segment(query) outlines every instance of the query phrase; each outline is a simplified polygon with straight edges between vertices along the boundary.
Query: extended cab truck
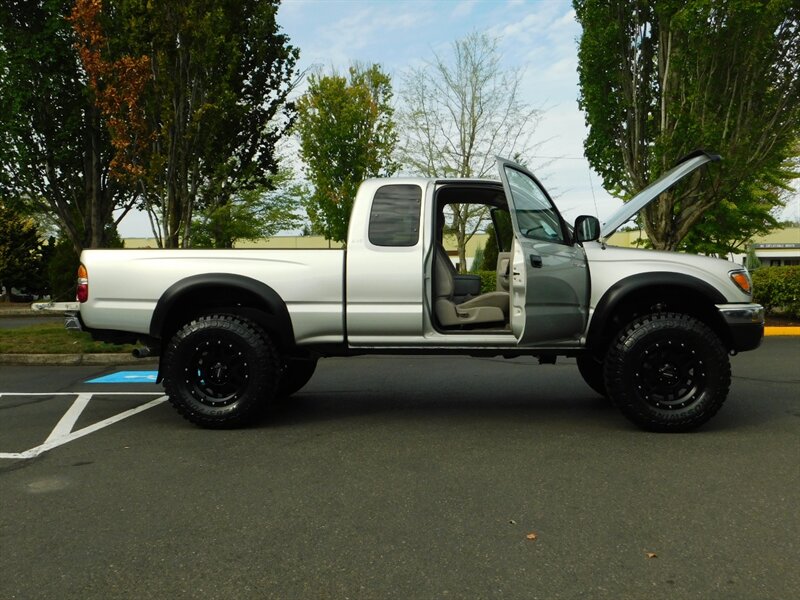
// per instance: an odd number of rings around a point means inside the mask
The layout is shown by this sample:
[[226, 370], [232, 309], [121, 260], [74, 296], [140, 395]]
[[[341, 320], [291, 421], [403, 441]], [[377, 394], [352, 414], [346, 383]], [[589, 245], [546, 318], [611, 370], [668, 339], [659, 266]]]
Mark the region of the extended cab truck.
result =
[[[81, 257], [78, 292], [80, 311], [67, 324], [90, 331], [97, 339], [140, 340], [147, 345], [139, 354], [160, 353], [159, 376], [174, 407], [191, 422], [208, 427], [230, 427], [248, 422], [270, 400], [296, 392], [312, 377], [318, 357], [380, 353], [453, 353], [469, 355], [538, 356], [541, 362], [554, 362], [557, 356], [575, 356], [582, 377], [596, 392], [609, 397], [630, 420], [651, 431], [684, 431], [699, 426], [715, 414], [726, 398], [730, 382], [729, 354], [757, 348], [763, 335], [763, 308], [753, 303], [748, 271], [733, 263], [708, 257], [607, 246], [607, 237], [642, 207], [684, 177], [719, 157], [695, 152], [628, 203], [601, 228], [596, 217], [581, 216], [569, 227], [536, 177], [517, 164], [498, 158], [501, 181], [456, 179], [376, 179], [363, 182], [353, 205], [346, 250], [86, 250]], [[514, 231], [499, 249], [497, 290], [480, 295], [476, 281], [457, 274], [439, 242], [449, 204], [480, 204], [489, 209], [498, 231]]]

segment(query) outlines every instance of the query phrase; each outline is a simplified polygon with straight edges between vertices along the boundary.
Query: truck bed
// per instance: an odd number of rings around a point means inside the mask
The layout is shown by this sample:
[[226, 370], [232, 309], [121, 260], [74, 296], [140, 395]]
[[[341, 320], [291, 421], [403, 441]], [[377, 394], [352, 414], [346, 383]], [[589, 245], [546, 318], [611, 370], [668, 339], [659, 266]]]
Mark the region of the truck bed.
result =
[[81, 305], [81, 316], [86, 326], [96, 329], [111, 329], [147, 334], [156, 305], [160, 297], [177, 282], [193, 276], [210, 276], [221, 273], [243, 276], [265, 284], [272, 288], [285, 302], [292, 321], [296, 342], [300, 344], [340, 343], [344, 340], [343, 317], [345, 251], [340, 249], [276, 250], [257, 249], [207, 250], [85, 250], [81, 259], [88, 272], [90, 300]]

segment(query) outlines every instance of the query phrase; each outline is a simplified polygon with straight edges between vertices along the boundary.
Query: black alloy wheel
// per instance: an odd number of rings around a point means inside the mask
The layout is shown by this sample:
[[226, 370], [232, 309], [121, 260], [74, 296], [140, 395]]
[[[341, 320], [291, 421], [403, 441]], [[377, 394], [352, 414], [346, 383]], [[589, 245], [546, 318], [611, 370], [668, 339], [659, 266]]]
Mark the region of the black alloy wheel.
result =
[[719, 410], [726, 399], [730, 384], [730, 367], [727, 350], [717, 335], [706, 325], [694, 317], [676, 313], [653, 313], [635, 319], [621, 331], [609, 349], [604, 371], [606, 388], [612, 400], [626, 417], [644, 429], [663, 432], [677, 432], [695, 429], [710, 419]]
[[234, 315], [219, 314], [200, 317], [181, 328], [170, 341], [164, 356], [165, 375], [164, 386], [171, 402], [181, 415], [197, 425], [212, 428], [233, 427], [245, 424], [252, 419], [275, 397], [280, 375], [277, 351], [268, 336], [253, 321]]

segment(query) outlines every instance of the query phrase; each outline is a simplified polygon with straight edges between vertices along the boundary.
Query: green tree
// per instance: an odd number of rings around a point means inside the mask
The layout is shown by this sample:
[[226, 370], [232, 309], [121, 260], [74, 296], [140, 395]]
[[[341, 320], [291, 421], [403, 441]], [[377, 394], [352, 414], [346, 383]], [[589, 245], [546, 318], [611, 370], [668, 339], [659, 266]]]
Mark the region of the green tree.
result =
[[[98, 12], [92, 9], [100, 0], [78, 0], [73, 21], [81, 36], [81, 55], [103, 114], [110, 123], [119, 177], [135, 184], [150, 215], [159, 245], [172, 248], [190, 245], [191, 227], [196, 210], [208, 211], [210, 221], [225, 213], [235, 214], [238, 209], [224, 207], [251, 191], [264, 190], [277, 170], [276, 145], [290, 124], [295, 112], [287, 97], [293, 86], [298, 51], [276, 25], [278, 0], [189, 0], [180, 3], [143, 0], [120, 0]], [[138, 86], [145, 65], [147, 78]]]
[[488, 236], [483, 252], [481, 270], [492, 270], [496, 269], [497, 261], [499, 253], [497, 243], [497, 235], [493, 224], [489, 224], [486, 231]]
[[781, 194], [796, 175], [791, 166], [800, 132], [800, 50], [798, 39], [800, 8], [796, 0], [732, 0], [725, 2], [659, 0], [652, 2], [641, 0], [573, 0], [577, 16], [584, 29], [579, 42], [580, 103], [591, 131], [583, 144], [590, 163], [602, 176], [607, 189], [626, 200], [695, 148], [704, 147], [723, 155], [723, 162], [666, 193], [643, 212], [643, 225], [652, 246], [672, 250], [680, 247], [722, 254], [775, 224], [771, 211], [781, 203]]
[[260, 188], [243, 191], [229, 202], [208, 208], [197, 215], [192, 227], [191, 247], [232, 248], [238, 240], [253, 240], [272, 236], [283, 230], [295, 229], [301, 226], [301, 217], [296, 213], [300, 203], [298, 186], [291, 183], [293, 175], [288, 169], [281, 169], [267, 188]]
[[[473, 33], [452, 44], [452, 57], [434, 55], [434, 60], [422, 67], [411, 70], [404, 80], [401, 95], [404, 107], [400, 120], [403, 137], [400, 149], [401, 163], [410, 171], [426, 177], [496, 177], [494, 155], [525, 157], [533, 149], [532, 138], [541, 111], [526, 104], [520, 97], [521, 71], [502, 69], [502, 58], [497, 47], [497, 40], [484, 33]], [[483, 207], [467, 204], [452, 204], [448, 216], [447, 230], [455, 235], [462, 272], [466, 264], [466, 244], [484, 225], [487, 215]]]
[[73, 2], [65, 0], [41, 0], [37, 2], [18, 2], [0, 0], [0, 164], [0, 196], [21, 202], [29, 213], [56, 215], [60, 229], [78, 254], [85, 247], [105, 247], [108, 243], [107, 234], [136, 203], [136, 195], [108, 175], [113, 153], [103, 119], [91, 101], [86, 74], [82, 71], [74, 44], [76, 40], [67, 18]]
[[473, 261], [469, 269], [469, 273], [476, 273], [483, 270], [484, 258], [484, 248], [480, 247], [477, 247], [474, 254]]
[[761, 262], [756, 253], [754, 247], [751, 243], [747, 248], [745, 260], [745, 266], [748, 270], [752, 272], [761, 267]]
[[74, 301], [76, 294], [76, 284], [77, 272], [80, 261], [71, 244], [65, 238], [57, 239], [51, 237], [49, 244], [51, 251], [47, 265], [47, 275], [49, 283], [51, 299], [55, 301]]
[[11, 300], [12, 287], [21, 292], [31, 292], [37, 295], [41, 292], [46, 292], [46, 285], [42, 277], [45, 249], [39, 237], [39, 233], [34, 220], [9, 207], [6, 203], [0, 201], [0, 289], [5, 288], [7, 301]]
[[327, 240], [345, 242], [350, 213], [358, 186], [366, 178], [392, 175], [398, 166], [391, 159], [397, 140], [393, 115], [391, 78], [377, 65], [368, 66], [350, 66], [348, 78], [337, 74], [323, 75], [320, 71], [309, 76], [308, 89], [297, 103], [298, 116], [296, 127], [300, 142], [300, 154], [305, 164], [305, 175], [313, 186], [313, 191], [305, 206], [314, 232], [320, 232]]

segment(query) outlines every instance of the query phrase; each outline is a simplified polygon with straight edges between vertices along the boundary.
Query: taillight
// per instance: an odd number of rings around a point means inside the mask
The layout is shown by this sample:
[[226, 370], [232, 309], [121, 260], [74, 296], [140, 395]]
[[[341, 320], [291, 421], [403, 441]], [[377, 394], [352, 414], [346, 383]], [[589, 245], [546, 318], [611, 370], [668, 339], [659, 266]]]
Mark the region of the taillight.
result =
[[81, 264], [78, 269], [77, 280], [77, 285], [76, 300], [82, 303], [88, 301], [88, 274], [87, 270], [83, 264]]

